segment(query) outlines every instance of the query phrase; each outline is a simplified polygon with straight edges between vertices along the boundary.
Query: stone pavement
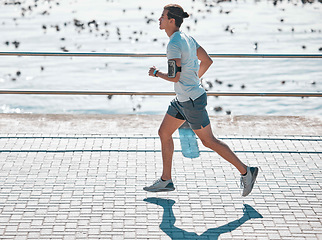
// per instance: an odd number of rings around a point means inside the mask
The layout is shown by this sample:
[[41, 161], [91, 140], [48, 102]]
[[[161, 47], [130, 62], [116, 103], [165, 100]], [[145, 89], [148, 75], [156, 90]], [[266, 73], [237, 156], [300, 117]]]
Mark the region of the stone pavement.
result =
[[217, 136], [229, 145], [245, 163], [259, 167], [260, 171], [254, 190], [248, 197], [242, 198], [239, 186], [239, 174], [234, 168], [215, 153], [203, 147], [198, 139], [200, 156], [192, 159], [182, 156], [179, 132], [174, 133], [175, 148], [173, 168], [174, 182], [177, 190], [169, 193], [148, 193], [142, 190], [145, 185], [150, 184], [160, 175], [162, 164], [160, 146], [157, 131], [162, 116], [115, 115], [111, 116], [93, 115], [32, 115], [0, 114], [0, 239], [322, 239], [322, 117], [240, 117], [227, 116], [211, 118], [213, 129]]

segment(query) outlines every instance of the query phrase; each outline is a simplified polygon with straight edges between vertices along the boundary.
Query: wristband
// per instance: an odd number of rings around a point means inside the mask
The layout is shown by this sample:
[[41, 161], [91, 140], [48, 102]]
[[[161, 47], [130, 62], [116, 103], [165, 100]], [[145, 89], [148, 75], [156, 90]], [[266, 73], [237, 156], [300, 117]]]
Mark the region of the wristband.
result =
[[153, 73], [153, 74], [156, 78], [158, 76], [156, 75], [158, 72], [158, 71], [156, 68]]

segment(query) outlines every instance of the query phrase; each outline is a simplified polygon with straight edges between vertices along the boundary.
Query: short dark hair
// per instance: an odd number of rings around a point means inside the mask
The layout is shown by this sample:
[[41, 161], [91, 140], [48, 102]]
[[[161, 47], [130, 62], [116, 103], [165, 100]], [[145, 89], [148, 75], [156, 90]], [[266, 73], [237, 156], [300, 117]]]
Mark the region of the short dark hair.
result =
[[176, 4], [169, 4], [164, 7], [165, 10], [168, 10], [167, 17], [168, 15], [168, 19], [175, 19], [175, 25], [178, 27], [180, 27], [183, 21], [183, 18], [188, 18], [189, 16], [189, 14], [183, 10], [183, 9], [180, 5]]

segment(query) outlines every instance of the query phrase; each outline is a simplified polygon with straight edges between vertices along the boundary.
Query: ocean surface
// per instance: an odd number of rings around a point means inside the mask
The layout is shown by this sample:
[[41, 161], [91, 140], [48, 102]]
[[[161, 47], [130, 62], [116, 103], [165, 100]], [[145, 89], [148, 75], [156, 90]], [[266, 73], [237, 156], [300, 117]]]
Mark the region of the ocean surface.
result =
[[[167, 1], [130, 0], [45, 0], [0, 0], [0, 51], [63, 52], [165, 53], [168, 37], [164, 31], [159, 30], [158, 20]], [[181, 30], [191, 35], [210, 53], [298, 53], [303, 54], [322, 53], [322, 4], [318, 0], [308, 4], [301, 1], [202, 1], [198, 0], [190, 1], [179, 0], [175, 2], [179, 4], [192, 16], [184, 21]], [[166, 72], [166, 58], [43, 57], [30, 57], [0, 56], [0, 89], [59, 90], [173, 91], [173, 84], [158, 78], [148, 77], [148, 68], [154, 65]], [[322, 92], [322, 59], [276, 59], [214, 58], [214, 63], [203, 78], [204, 86], [208, 91], [257, 92]], [[13, 95], [0, 95], [0, 113], [71, 113], [94, 114], [164, 114], [173, 96], [114, 96], [110, 99], [106, 96]], [[208, 110], [210, 115], [322, 115], [322, 98], [278, 97], [208, 97]]]

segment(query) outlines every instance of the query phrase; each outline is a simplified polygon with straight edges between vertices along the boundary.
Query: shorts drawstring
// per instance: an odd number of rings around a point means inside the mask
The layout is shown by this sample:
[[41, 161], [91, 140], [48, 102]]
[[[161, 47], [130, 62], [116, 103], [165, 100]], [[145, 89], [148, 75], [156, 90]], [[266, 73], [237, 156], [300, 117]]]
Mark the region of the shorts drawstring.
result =
[[189, 99], [191, 100], [193, 107], [195, 107], [194, 102], [190, 97]]

